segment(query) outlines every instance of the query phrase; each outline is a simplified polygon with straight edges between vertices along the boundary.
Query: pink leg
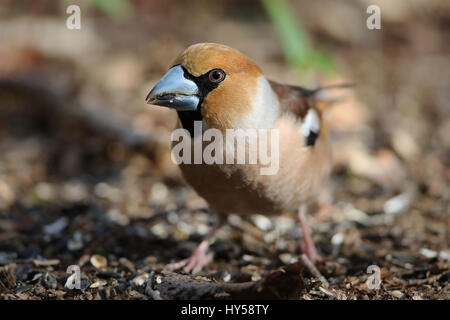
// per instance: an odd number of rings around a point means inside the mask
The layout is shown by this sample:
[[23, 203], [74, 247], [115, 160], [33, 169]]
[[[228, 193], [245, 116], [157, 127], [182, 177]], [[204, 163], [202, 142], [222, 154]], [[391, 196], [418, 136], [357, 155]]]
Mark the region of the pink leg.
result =
[[298, 216], [299, 222], [303, 233], [304, 239], [304, 245], [301, 245], [301, 249], [314, 264], [322, 263], [325, 261], [324, 260], [318, 253], [311, 238], [310, 232], [306, 222], [306, 216], [305, 218], [306, 209], [306, 205], [302, 205], [299, 209]]
[[216, 232], [221, 226], [221, 223], [213, 228], [210, 232], [202, 241], [189, 258], [173, 263], [166, 265], [166, 270], [172, 271], [182, 269], [187, 272], [192, 273], [196, 273], [200, 271], [204, 266], [210, 263], [213, 259], [213, 253], [207, 253], [210, 243]]

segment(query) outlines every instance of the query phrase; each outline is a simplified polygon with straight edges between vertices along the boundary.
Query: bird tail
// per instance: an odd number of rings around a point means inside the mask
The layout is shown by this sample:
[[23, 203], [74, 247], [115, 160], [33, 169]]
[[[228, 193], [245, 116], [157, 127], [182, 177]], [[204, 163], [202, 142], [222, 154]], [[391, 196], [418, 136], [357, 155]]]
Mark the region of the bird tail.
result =
[[354, 88], [354, 84], [338, 84], [334, 85], [330, 85], [311, 90], [310, 94], [316, 102], [316, 106], [322, 113], [328, 109], [333, 105], [340, 102], [345, 101], [348, 97], [348, 90]]

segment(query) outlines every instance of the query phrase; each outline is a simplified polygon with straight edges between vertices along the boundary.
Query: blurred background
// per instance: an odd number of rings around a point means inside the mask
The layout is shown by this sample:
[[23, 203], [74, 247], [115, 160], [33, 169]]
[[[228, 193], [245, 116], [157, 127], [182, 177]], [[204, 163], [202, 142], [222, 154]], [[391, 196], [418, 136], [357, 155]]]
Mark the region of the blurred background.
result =
[[[101, 254], [119, 274], [122, 257], [134, 266], [135, 274], [146, 274], [145, 266], [157, 270], [170, 261], [187, 256], [210, 227], [212, 221], [205, 202], [184, 183], [178, 170], [170, 160], [169, 139], [177, 115], [165, 109], [146, 105], [143, 98], [171, 65], [174, 58], [190, 44], [201, 42], [217, 42], [236, 48], [256, 62], [271, 80], [312, 88], [331, 84], [350, 83], [355, 84], [327, 114], [335, 161], [332, 179], [317, 202], [311, 205], [311, 228], [319, 248], [332, 263], [321, 269], [348, 298], [449, 298], [450, 107], [450, 2], [443, 0], [386, 0], [320, 1], [243, 0], [213, 1], [112, 0], [58, 1], [46, 0], [24, 1], [0, 0], [0, 266], [8, 266], [16, 280], [3, 293], [30, 299], [45, 295], [74, 298], [75, 294], [38, 290], [32, 279], [37, 267], [24, 268], [33, 260], [58, 259], [56, 266], [38, 266], [57, 275], [84, 255]], [[212, 248], [219, 260], [210, 270], [228, 270], [235, 281], [244, 274], [256, 278], [281, 265], [294, 261], [299, 254], [298, 241], [301, 237], [293, 215], [271, 219], [255, 215], [247, 222], [235, 222], [235, 228], [225, 228]], [[364, 292], [365, 268], [372, 263], [381, 264], [387, 284], [383, 292]], [[367, 7], [375, 3], [381, 8], [381, 30], [370, 30], [366, 27]], [[66, 7], [75, 3], [81, 7], [81, 30], [68, 30]], [[437, 284], [418, 283], [408, 287], [409, 280], [426, 279], [433, 276]], [[128, 288], [124, 297], [139, 296], [138, 288]], [[87, 270], [86, 281], [95, 282], [95, 276]], [[121, 229], [112, 240], [108, 238], [118, 225]], [[26, 290], [13, 291], [23, 285], [31, 286]], [[235, 232], [239, 228], [250, 233]]]

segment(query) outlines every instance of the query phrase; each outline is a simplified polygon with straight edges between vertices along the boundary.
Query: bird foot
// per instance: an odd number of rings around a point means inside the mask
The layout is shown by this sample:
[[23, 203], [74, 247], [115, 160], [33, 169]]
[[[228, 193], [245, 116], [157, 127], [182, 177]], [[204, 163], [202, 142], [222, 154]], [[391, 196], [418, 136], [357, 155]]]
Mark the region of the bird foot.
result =
[[313, 264], [321, 264], [326, 262], [327, 261], [323, 258], [321, 256], [317, 251], [317, 250], [314, 245], [310, 246], [306, 245], [301, 245], [301, 250], [310, 260]]
[[208, 248], [204, 243], [201, 243], [195, 250], [192, 255], [188, 258], [177, 262], [166, 265], [165, 269], [171, 271], [179, 270], [182, 269], [187, 272], [194, 274], [202, 270], [203, 267], [210, 263], [213, 259], [213, 253], [206, 253]]
[[309, 259], [313, 264], [320, 264], [326, 262], [319, 254], [312, 240], [310, 232], [306, 222], [305, 211], [306, 213], [306, 206], [302, 205], [299, 209], [298, 219], [299, 219], [300, 226], [302, 230], [304, 239], [304, 244], [301, 244], [301, 250]]

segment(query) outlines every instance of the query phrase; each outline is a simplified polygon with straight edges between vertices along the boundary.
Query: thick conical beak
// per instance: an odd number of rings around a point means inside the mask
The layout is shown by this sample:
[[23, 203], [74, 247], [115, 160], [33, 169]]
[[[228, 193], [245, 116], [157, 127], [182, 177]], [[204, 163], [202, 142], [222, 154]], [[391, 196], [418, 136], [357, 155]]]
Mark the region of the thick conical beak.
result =
[[150, 104], [168, 107], [180, 111], [192, 111], [196, 110], [200, 100], [198, 87], [194, 81], [185, 78], [183, 68], [179, 65], [178, 65], [171, 68], [157, 83], [147, 96], [145, 101]]

